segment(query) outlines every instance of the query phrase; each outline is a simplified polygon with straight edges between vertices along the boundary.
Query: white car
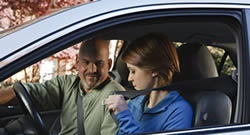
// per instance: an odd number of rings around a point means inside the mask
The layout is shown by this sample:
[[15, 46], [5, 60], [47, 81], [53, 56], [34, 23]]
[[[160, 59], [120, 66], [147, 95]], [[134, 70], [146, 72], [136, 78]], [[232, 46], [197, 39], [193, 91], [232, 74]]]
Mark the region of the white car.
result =
[[[122, 40], [123, 46], [119, 53], [122, 53], [126, 47], [131, 41], [140, 36], [152, 32], [163, 33], [167, 35], [178, 45], [177, 48], [181, 64], [181, 73], [179, 79], [175, 82], [189, 82], [191, 83], [180, 92], [192, 105], [194, 111], [193, 128], [166, 132], [148, 133], [144, 134], [176, 134], [180, 135], [195, 134], [202, 134], [245, 135], [250, 134], [250, 100], [250, 4], [250, 0], [159, 0], [100, 0], [61, 11], [49, 16], [44, 17], [17, 30], [4, 34], [0, 36], [0, 81], [3, 81], [12, 75], [35, 63], [64, 49], [72, 46], [86, 39], [96, 36], [104, 37], [109, 40]], [[41, 130], [57, 133], [60, 129], [57, 117], [61, 110], [48, 110], [38, 113], [30, 103], [32, 101], [26, 98], [25, 93], [19, 93], [24, 103], [24, 107], [32, 118], [31, 122], [36, 123], [34, 129]], [[22, 113], [20, 114], [20, 108], [13, 106], [0, 106], [0, 134], [7, 135], [9, 131], [16, 131], [15, 127], [8, 125], [15, 120], [27, 120]], [[128, 72], [125, 65], [120, 59], [119, 54], [110, 73], [110, 74], [125, 87], [131, 86], [127, 80]], [[215, 59], [213, 52], [210, 48], [218, 48], [222, 50], [221, 57]], [[40, 134], [33, 130], [21, 129], [27, 133]], [[228, 67], [225, 63], [228, 58], [232, 63], [233, 67]], [[224, 75], [222, 70], [228, 70], [233, 69], [228, 74]]]

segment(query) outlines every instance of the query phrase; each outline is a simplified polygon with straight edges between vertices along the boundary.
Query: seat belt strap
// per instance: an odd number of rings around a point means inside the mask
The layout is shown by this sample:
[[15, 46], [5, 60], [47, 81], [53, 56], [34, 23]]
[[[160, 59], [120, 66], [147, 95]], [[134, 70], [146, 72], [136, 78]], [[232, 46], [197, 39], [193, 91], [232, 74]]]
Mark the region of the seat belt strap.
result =
[[235, 83], [231, 77], [227, 76], [222, 76], [224, 77], [219, 77], [209, 78], [197, 80], [188, 80], [171, 84], [167, 86], [163, 87], [156, 88], [150, 89], [137, 90], [119, 91], [115, 91], [111, 94], [118, 94], [123, 95], [125, 99], [133, 99], [137, 97], [137, 96], [144, 95], [149, 92], [151, 91], [164, 90], [175, 90], [182, 91], [186, 89], [187, 90], [201, 90], [199, 89], [206, 90], [223, 90], [227, 91], [229, 90], [236, 89], [237, 88], [237, 84]]
[[[210, 90], [214, 91], [218, 90], [227, 91], [232, 91], [233, 89], [237, 89], [237, 84], [231, 77], [227, 76], [222, 76], [224, 77], [219, 77], [209, 78], [197, 80], [187, 80], [180, 82], [174, 83], [164, 87], [155, 88], [151, 89], [136, 90], [118, 91], [113, 91], [112, 95], [117, 94], [123, 95], [126, 100], [129, 99], [133, 99], [141, 95], [145, 95], [147, 93], [151, 91], [166, 90], [176, 90], [180, 91], [191, 90]], [[119, 124], [114, 115], [112, 111], [111, 114], [111, 115], [117, 125]], [[193, 91], [188, 91], [191, 92]]]
[[78, 130], [78, 135], [85, 135], [85, 132], [83, 120], [84, 119], [83, 116], [83, 111], [82, 100], [82, 96], [80, 95], [80, 91], [78, 88], [77, 97], [77, 116]]
[[[83, 111], [82, 96], [80, 94], [80, 89], [78, 89], [77, 94], [77, 121], [78, 127], [77, 125], [78, 129], [78, 135], [85, 135], [84, 120], [83, 114], [84, 115]], [[104, 82], [97, 87], [97, 89], [101, 88], [103, 87], [111, 81], [112, 80], [108, 77]], [[79, 76], [76, 81], [77, 82], [81, 81], [80, 80]]]

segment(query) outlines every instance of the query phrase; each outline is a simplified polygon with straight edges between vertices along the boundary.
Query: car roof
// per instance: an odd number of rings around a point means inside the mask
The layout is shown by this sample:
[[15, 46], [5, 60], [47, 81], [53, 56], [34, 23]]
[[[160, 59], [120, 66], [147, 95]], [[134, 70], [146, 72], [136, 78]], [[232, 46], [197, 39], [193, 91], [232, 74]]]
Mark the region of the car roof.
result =
[[[16, 52], [20, 52], [27, 53], [30, 51], [38, 48], [42, 45], [70, 32], [75, 30], [81, 27], [87, 26], [94, 23], [102, 20], [107, 19], [129, 13], [134, 13], [144, 11], [156, 10], [159, 8], [165, 9], [184, 8], [215, 8], [249, 8], [250, 1], [246, 0], [205, 0], [207, 1], [201, 0], [142, 0], [124, 1], [104, 0], [96, 1], [86, 4], [62, 10], [61, 12], [53, 14], [49, 16], [43, 17], [34, 22], [30, 25], [26, 25], [20, 29], [15, 31], [15, 32], [4, 35], [0, 38], [0, 44], [6, 46], [1, 49], [0, 58], [0, 68], [8, 62], [7, 58], [8, 59], [15, 59]], [[73, 28], [71, 26], [74, 24]], [[84, 21], [84, 23], [80, 22]], [[58, 33], [55, 35], [54, 33]]]

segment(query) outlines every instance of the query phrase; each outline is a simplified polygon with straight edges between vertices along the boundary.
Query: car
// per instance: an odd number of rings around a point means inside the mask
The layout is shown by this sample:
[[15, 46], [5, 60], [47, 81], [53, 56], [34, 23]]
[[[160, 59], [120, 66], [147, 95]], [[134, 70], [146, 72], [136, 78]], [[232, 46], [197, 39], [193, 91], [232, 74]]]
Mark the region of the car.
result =
[[[132, 89], [130, 84], [127, 80], [128, 75], [128, 71], [125, 63], [121, 60], [120, 56], [132, 40], [149, 33], [162, 33], [168, 35], [174, 42], [177, 48], [181, 69], [181, 73], [177, 75], [174, 81], [177, 85], [175, 88], [190, 102], [194, 110], [193, 127], [188, 129], [176, 130], [171, 131], [144, 133], [147, 134], [176, 134], [180, 135], [193, 134], [203, 134], [210, 135], [214, 134], [233, 135], [243, 135], [250, 134], [250, 82], [249, 84], [250, 77], [250, 1], [244, 0], [167, 0], [144, 0], [122, 1], [100, 0], [66, 9], [36, 20], [24, 26], [0, 35], [0, 43], [2, 46], [0, 52], [0, 82], [4, 81], [9, 77], [29, 66], [54, 54], [87, 39], [94, 37], [103, 37], [108, 40], [117, 41], [121, 41], [122, 45], [114, 59], [114, 64], [109, 75], [122, 84], [127, 90]], [[16, 127], [12, 127], [10, 123], [18, 121], [28, 121], [40, 123], [40, 114], [47, 131], [57, 133], [60, 129], [58, 118], [60, 110], [39, 110], [39, 113], [32, 107], [25, 103], [33, 103], [28, 100], [23, 93], [19, 93], [25, 106], [0, 106], [0, 134], [7, 135], [7, 131], [11, 131], [15, 134]], [[38, 134], [31, 128], [41, 128], [40, 126], [23, 125], [21, 130], [28, 134]], [[27, 118], [26, 113], [34, 118], [33, 119]], [[27, 112], [23, 112], [21, 108], [26, 108]], [[231, 62], [230, 66], [227, 65], [227, 61]], [[118, 44], [113, 44], [116, 49]], [[219, 57], [215, 56], [219, 53]]]

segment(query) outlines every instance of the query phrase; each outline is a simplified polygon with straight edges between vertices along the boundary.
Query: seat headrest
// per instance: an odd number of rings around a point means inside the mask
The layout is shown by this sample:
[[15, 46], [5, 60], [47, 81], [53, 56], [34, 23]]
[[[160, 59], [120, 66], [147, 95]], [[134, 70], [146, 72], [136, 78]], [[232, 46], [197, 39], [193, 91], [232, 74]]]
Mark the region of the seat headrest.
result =
[[178, 76], [178, 80], [195, 80], [204, 78], [217, 77], [218, 75], [217, 69], [213, 58], [206, 46], [199, 44], [185, 44], [176, 49], [177, 50], [180, 62], [180, 66], [181, 72], [179, 78]]
[[129, 85], [128, 78], [129, 71], [126, 64], [121, 58], [122, 57], [118, 57], [117, 61], [116, 62], [116, 69], [120, 76], [121, 80], [120, 81], [120, 85], [121, 83], [124, 87], [125, 86]]

